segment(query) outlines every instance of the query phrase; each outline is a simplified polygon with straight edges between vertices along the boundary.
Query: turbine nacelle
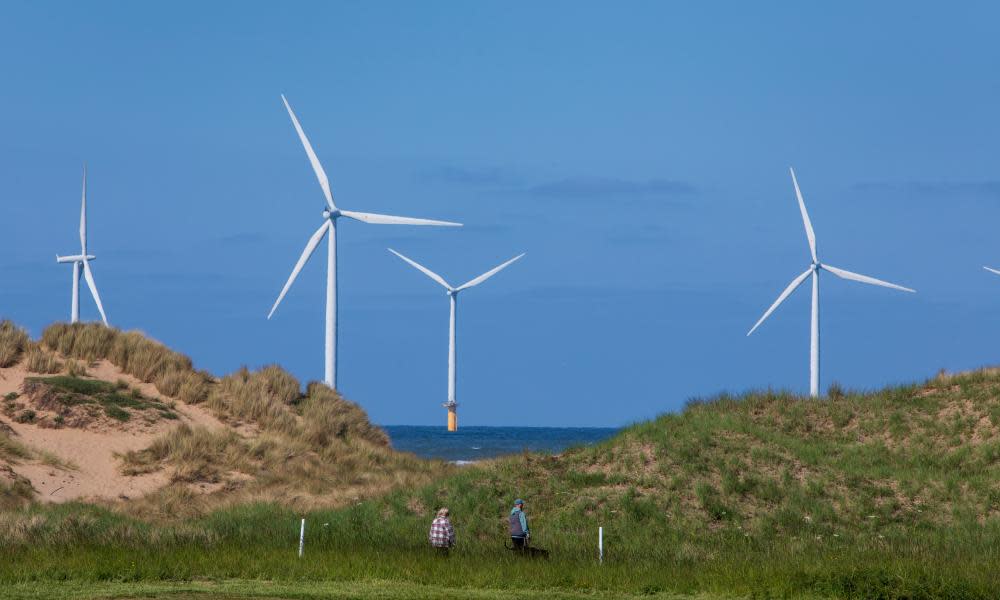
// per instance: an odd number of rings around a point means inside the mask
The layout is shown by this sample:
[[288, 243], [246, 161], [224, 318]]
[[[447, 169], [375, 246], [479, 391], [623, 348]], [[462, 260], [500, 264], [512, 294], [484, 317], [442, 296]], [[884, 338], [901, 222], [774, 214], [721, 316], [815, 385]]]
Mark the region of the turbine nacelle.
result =
[[323, 218], [329, 220], [333, 220], [337, 218], [341, 215], [341, 211], [338, 209], [334, 209], [324, 208], [322, 214]]

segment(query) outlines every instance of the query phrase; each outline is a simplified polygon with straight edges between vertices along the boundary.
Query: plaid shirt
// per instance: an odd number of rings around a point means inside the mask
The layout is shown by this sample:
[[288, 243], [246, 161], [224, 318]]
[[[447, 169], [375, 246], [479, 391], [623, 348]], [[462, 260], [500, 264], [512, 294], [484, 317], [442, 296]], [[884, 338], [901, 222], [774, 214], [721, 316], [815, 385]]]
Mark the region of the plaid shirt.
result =
[[450, 520], [446, 517], [436, 517], [432, 523], [429, 534], [429, 541], [433, 547], [450, 547], [455, 545], [455, 532]]

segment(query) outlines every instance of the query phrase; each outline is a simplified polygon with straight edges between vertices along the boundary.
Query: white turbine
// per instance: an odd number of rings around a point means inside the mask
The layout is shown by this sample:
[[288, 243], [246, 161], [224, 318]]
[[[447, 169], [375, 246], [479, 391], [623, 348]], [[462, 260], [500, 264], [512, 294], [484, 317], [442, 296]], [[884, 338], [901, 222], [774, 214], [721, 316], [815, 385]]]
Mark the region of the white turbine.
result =
[[325, 383], [335, 389], [337, 384], [336, 360], [337, 340], [337, 282], [336, 267], [337, 221], [341, 216], [372, 224], [387, 224], [461, 226], [459, 223], [357, 212], [338, 209], [334, 202], [327, 176], [298, 120], [286, 98], [282, 95], [282, 99], [321, 186], [327, 204], [322, 213], [324, 222], [311, 237], [282, 290], [268, 315], [269, 320], [295, 280], [300, 271], [328, 232], [329, 236], [327, 263], [325, 359]]
[[811, 275], [812, 279], [811, 339], [810, 354], [810, 395], [816, 398], [819, 394], [819, 294], [818, 290], [819, 272], [825, 270], [841, 278], [908, 292], [915, 292], [915, 290], [820, 263], [818, 257], [815, 236], [809, 216], [793, 170], [789, 168], [805, 229], [812, 260], [810, 267], [792, 281], [746, 335], [751, 335], [785, 299], [789, 296]]
[[442, 405], [448, 409], [449, 413], [448, 430], [454, 432], [457, 428], [456, 373], [456, 322], [457, 300], [459, 292], [482, 283], [511, 264], [523, 257], [524, 253], [507, 261], [458, 287], [453, 287], [440, 276], [423, 266], [390, 248], [391, 252], [420, 271], [445, 288], [450, 299], [450, 318], [448, 364], [448, 393], [447, 402]]
[[988, 271], [998, 275], [1000, 275], [1000, 270], [995, 269], [990, 267], [984, 266], [983, 268]]
[[84, 166], [83, 176], [82, 199], [80, 222], [80, 233], [81, 251], [79, 255], [67, 256], [62, 257], [57, 254], [57, 263], [73, 263], [72, 288], [71, 322], [76, 323], [79, 319], [79, 283], [81, 267], [88, 286], [94, 299], [104, 324], [108, 324], [106, 316], [96, 285], [89, 263], [97, 257], [87, 253], [87, 194], [86, 167]]

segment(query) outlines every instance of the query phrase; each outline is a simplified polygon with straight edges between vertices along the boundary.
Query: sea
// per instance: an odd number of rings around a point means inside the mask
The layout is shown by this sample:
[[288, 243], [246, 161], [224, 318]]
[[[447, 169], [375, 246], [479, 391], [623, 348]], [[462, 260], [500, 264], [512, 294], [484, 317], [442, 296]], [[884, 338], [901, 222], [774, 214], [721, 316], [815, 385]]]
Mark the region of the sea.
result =
[[443, 426], [409, 426], [397, 425], [382, 427], [389, 435], [394, 449], [413, 453], [421, 457], [441, 459], [460, 464], [467, 464], [477, 461], [525, 451], [559, 453], [569, 447], [591, 445], [612, 437], [618, 432], [619, 428], [502, 427], [474, 426], [459, 428], [458, 432], [449, 432]]

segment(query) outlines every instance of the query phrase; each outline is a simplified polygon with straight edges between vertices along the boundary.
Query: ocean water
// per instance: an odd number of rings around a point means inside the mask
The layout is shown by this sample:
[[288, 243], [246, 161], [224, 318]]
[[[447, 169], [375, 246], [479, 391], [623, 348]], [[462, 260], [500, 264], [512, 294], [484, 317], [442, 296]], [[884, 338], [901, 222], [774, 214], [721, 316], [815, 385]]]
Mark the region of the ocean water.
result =
[[567, 428], [533, 427], [460, 427], [457, 432], [448, 432], [444, 426], [382, 426], [389, 435], [393, 446], [398, 450], [411, 452], [425, 458], [435, 458], [462, 463], [519, 453], [525, 450], [557, 453], [571, 446], [588, 445], [602, 441], [616, 434], [620, 430], [616, 428]]

